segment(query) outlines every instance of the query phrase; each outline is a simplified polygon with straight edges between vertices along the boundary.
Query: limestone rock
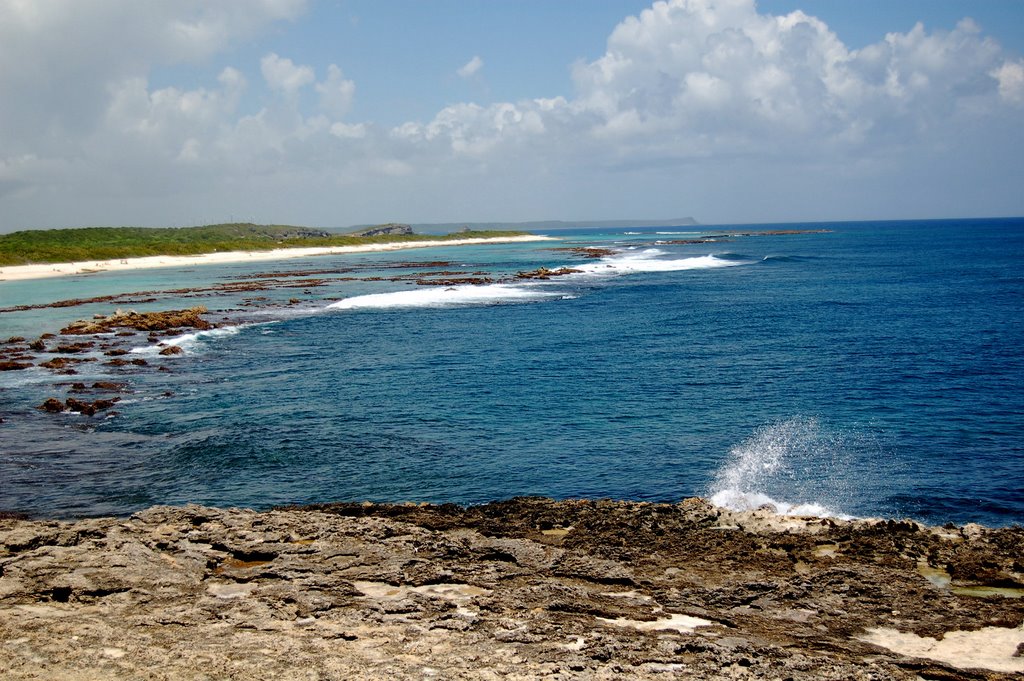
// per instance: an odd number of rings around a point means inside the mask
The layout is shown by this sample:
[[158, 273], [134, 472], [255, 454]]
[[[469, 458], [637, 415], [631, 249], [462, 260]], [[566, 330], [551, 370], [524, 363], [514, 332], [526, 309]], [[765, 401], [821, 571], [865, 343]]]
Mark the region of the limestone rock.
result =
[[110, 332], [121, 329], [131, 329], [150, 332], [187, 327], [202, 330], [214, 328], [214, 324], [201, 317], [208, 310], [204, 307], [199, 306], [185, 310], [175, 310], [141, 313], [133, 311], [124, 312], [120, 310], [111, 315], [98, 319], [77, 321], [62, 329], [60, 333], [64, 335], [84, 335]]
[[[918, 563], [956, 565], [962, 579], [1007, 579], [1018, 571], [1024, 528], [972, 529], [972, 536], [917, 524], [787, 518], [762, 511], [734, 514], [697, 499], [675, 504], [520, 498], [481, 506], [333, 504], [270, 511], [156, 506], [126, 518], [99, 518], [65, 522], [16, 519], [0, 513], [0, 666], [6, 679], [189, 679], [212, 678], [253, 679], [619, 679], [962, 679], [989, 680], [1019, 678], [1016, 644], [1024, 639], [1024, 598], [964, 596], [927, 580]], [[983, 655], [927, 647], [948, 633], [948, 640], [988, 640]]]

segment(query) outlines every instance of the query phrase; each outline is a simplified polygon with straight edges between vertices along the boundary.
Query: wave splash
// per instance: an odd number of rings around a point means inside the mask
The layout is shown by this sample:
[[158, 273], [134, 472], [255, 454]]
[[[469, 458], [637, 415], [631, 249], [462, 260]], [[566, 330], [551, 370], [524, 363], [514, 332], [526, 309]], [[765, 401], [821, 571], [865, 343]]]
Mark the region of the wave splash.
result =
[[534, 287], [516, 286], [504, 284], [490, 284], [488, 285], [461, 285], [449, 287], [435, 287], [356, 296], [340, 300], [327, 306], [327, 310], [388, 309], [432, 307], [451, 307], [467, 305], [495, 304], [506, 302], [535, 300], [555, 296], [555, 293], [538, 290]]
[[750, 510], [768, 506], [781, 515], [851, 518], [823, 499], [839, 502], [848, 498], [849, 490], [845, 476], [836, 473], [847, 457], [847, 444], [844, 437], [826, 431], [816, 418], [801, 417], [773, 423], [757, 428], [751, 437], [730, 449], [728, 461], [717, 472], [709, 494], [710, 501], [715, 505], [737, 511]]
[[713, 255], [692, 256], [684, 258], [671, 259], [659, 258], [666, 252], [658, 249], [645, 249], [639, 252], [610, 256], [602, 259], [598, 262], [575, 266], [573, 268], [592, 275], [600, 275], [665, 272], [730, 267], [745, 264], [743, 260], [727, 259]]

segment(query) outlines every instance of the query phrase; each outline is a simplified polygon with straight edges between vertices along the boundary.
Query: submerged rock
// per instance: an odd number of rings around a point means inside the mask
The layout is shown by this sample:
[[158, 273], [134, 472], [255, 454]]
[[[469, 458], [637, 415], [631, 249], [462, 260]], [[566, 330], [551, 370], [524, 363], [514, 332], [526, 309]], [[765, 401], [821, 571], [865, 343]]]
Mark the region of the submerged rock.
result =
[[127, 384], [122, 382], [100, 381], [92, 383], [92, 389], [97, 390], [120, 392], [127, 390]]
[[65, 411], [66, 407], [62, 401], [56, 398], [48, 398], [37, 408], [41, 410], [53, 413], [57, 413]]
[[62, 370], [75, 364], [96, 361], [96, 358], [72, 358], [58, 357], [40, 363], [39, 366], [45, 368], [53, 370]]
[[0, 363], [0, 371], [24, 370], [32, 367], [34, 365], [29, 362], [23, 362], [7, 360], [2, 360]]

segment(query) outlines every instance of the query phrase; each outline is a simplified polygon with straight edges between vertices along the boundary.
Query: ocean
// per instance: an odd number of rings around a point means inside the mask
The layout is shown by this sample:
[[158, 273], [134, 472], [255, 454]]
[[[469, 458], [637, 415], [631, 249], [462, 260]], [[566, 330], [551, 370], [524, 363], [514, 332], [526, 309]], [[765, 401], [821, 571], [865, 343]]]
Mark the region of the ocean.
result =
[[[108, 366], [100, 349], [79, 353], [74, 376], [39, 368], [0, 373], [0, 509], [54, 518], [128, 513], [159, 503], [256, 507], [333, 501], [446, 502], [473, 504], [523, 495], [669, 501], [700, 495], [735, 509], [770, 504], [780, 512], [845, 517], [908, 517], [931, 523], [972, 522], [998, 526], [1024, 523], [1024, 218], [554, 231], [557, 241], [463, 246], [86, 275], [0, 284], [0, 339], [56, 331], [69, 322], [123, 309], [156, 310], [206, 305], [221, 328], [164, 339], [185, 351], [165, 358], [141, 335], [123, 342], [145, 365]], [[91, 416], [37, 410], [47, 397], [66, 398], [72, 382], [124, 382], [115, 410]], [[9, 311], [12, 307], [125, 293], [139, 294], [76, 306]], [[515, 274], [542, 268], [579, 270], [547, 279], [514, 279]], [[243, 290], [233, 282], [270, 281], [262, 290]], [[417, 285], [416, 277], [452, 280], [437, 286]]]

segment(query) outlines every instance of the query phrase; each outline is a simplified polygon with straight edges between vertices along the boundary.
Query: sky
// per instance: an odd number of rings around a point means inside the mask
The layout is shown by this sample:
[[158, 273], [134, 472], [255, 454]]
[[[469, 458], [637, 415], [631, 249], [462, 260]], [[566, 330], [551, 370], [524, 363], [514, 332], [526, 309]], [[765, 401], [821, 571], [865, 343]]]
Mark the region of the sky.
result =
[[179, 226], [235, 221], [335, 227], [365, 223], [695, 218], [707, 224], [1005, 216], [1024, 216], [1024, 0], [880, 0], [391, 0], [0, 0], [0, 230], [108, 225]]

